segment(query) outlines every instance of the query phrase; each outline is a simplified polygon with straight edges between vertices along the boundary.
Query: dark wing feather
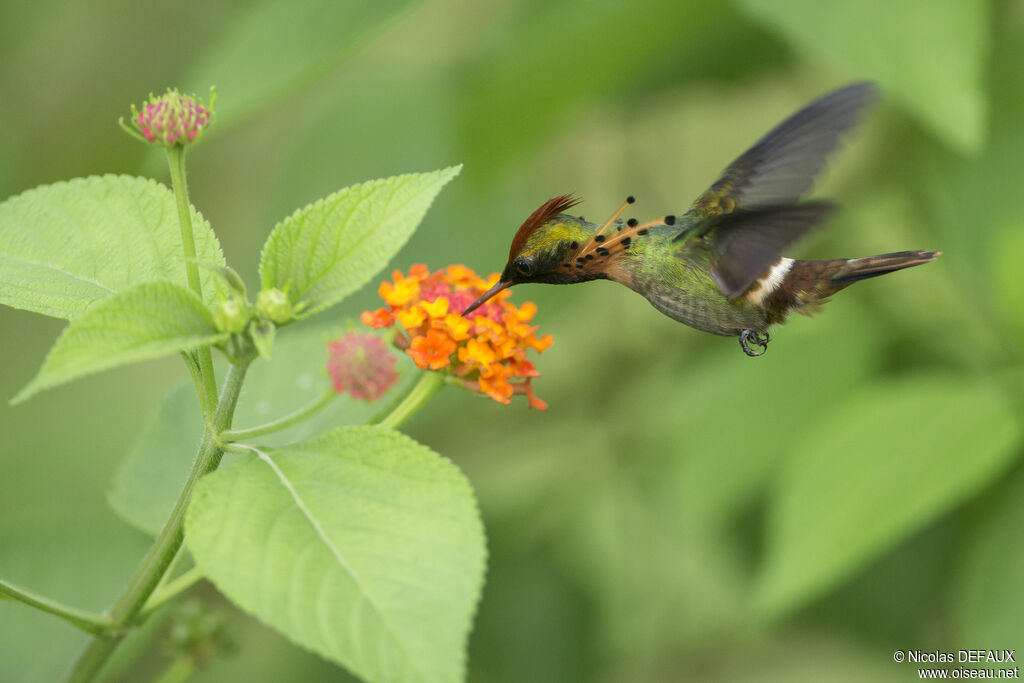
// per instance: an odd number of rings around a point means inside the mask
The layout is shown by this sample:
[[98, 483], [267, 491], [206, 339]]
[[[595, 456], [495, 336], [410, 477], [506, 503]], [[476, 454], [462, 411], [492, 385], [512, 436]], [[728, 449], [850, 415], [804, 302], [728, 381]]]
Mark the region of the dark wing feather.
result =
[[827, 202], [810, 202], [802, 204], [731, 213], [712, 219], [705, 234], [718, 258], [712, 265], [711, 275], [721, 291], [730, 298], [739, 297], [772, 265], [779, 259], [782, 250], [816, 226], [827, 220], [835, 210], [835, 206]]
[[721, 178], [695, 201], [693, 211], [700, 216], [712, 216], [730, 212], [736, 209], [753, 209], [794, 203], [811, 188], [815, 178], [823, 168], [827, 157], [836, 147], [842, 134], [859, 122], [863, 109], [877, 98], [877, 88], [873, 83], [866, 82], [851, 85], [829, 93], [811, 103], [778, 125], [727, 167]]

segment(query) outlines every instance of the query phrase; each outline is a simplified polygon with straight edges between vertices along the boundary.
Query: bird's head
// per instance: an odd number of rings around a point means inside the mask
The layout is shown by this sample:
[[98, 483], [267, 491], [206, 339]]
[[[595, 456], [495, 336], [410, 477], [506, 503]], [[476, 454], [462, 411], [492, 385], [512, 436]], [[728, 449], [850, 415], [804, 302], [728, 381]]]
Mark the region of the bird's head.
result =
[[555, 284], [567, 284], [582, 280], [580, 276], [569, 273], [559, 267], [566, 259], [569, 253], [578, 248], [595, 226], [572, 216], [563, 215], [564, 211], [578, 204], [579, 200], [567, 195], [551, 198], [535, 210], [522, 224], [512, 240], [508, 261], [498, 282], [464, 311], [463, 315], [469, 314], [499, 292], [516, 284], [533, 282]]

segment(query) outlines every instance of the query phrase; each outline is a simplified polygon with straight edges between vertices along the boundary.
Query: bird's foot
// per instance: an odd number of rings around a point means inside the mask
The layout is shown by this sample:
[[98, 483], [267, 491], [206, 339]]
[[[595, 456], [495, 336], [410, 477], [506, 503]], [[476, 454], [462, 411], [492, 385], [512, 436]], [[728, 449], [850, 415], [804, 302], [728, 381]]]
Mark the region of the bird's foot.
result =
[[763, 335], [749, 329], [744, 329], [739, 336], [739, 342], [745, 354], [751, 357], [755, 357], [763, 355], [766, 351], [770, 336], [766, 331]]

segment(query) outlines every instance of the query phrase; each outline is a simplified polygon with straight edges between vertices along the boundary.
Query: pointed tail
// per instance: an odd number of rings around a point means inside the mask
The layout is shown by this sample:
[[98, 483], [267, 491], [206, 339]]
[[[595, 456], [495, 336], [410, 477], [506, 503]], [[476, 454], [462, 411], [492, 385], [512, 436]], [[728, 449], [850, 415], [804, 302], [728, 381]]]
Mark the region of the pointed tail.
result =
[[782, 322], [791, 310], [808, 316], [817, 313], [833, 294], [856, 282], [932, 261], [942, 252], [918, 250], [892, 253], [853, 259], [803, 260], [791, 261], [784, 259], [772, 269], [777, 269], [781, 263], [785, 265], [784, 279], [774, 285], [774, 289], [759, 288], [756, 292], [759, 297], [757, 304], [763, 300], [769, 310], [772, 322]]
[[846, 260], [844, 265], [837, 269], [831, 280], [836, 290], [858, 281], [875, 277], [906, 268], [923, 264], [934, 260], [943, 252], [918, 250], [898, 252], [862, 258]]

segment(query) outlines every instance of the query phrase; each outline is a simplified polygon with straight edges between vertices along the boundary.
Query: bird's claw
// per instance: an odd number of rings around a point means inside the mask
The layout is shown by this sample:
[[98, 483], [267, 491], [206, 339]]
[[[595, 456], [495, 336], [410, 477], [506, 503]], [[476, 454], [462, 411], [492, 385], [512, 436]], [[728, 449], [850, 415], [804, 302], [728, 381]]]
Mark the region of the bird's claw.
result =
[[766, 331], [763, 335], [749, 329], [745, 329], [740, 333], [739, 342], [745, 354], [751, 357], [755, 357], [763, 355], [766, 351], [770, 336]]

